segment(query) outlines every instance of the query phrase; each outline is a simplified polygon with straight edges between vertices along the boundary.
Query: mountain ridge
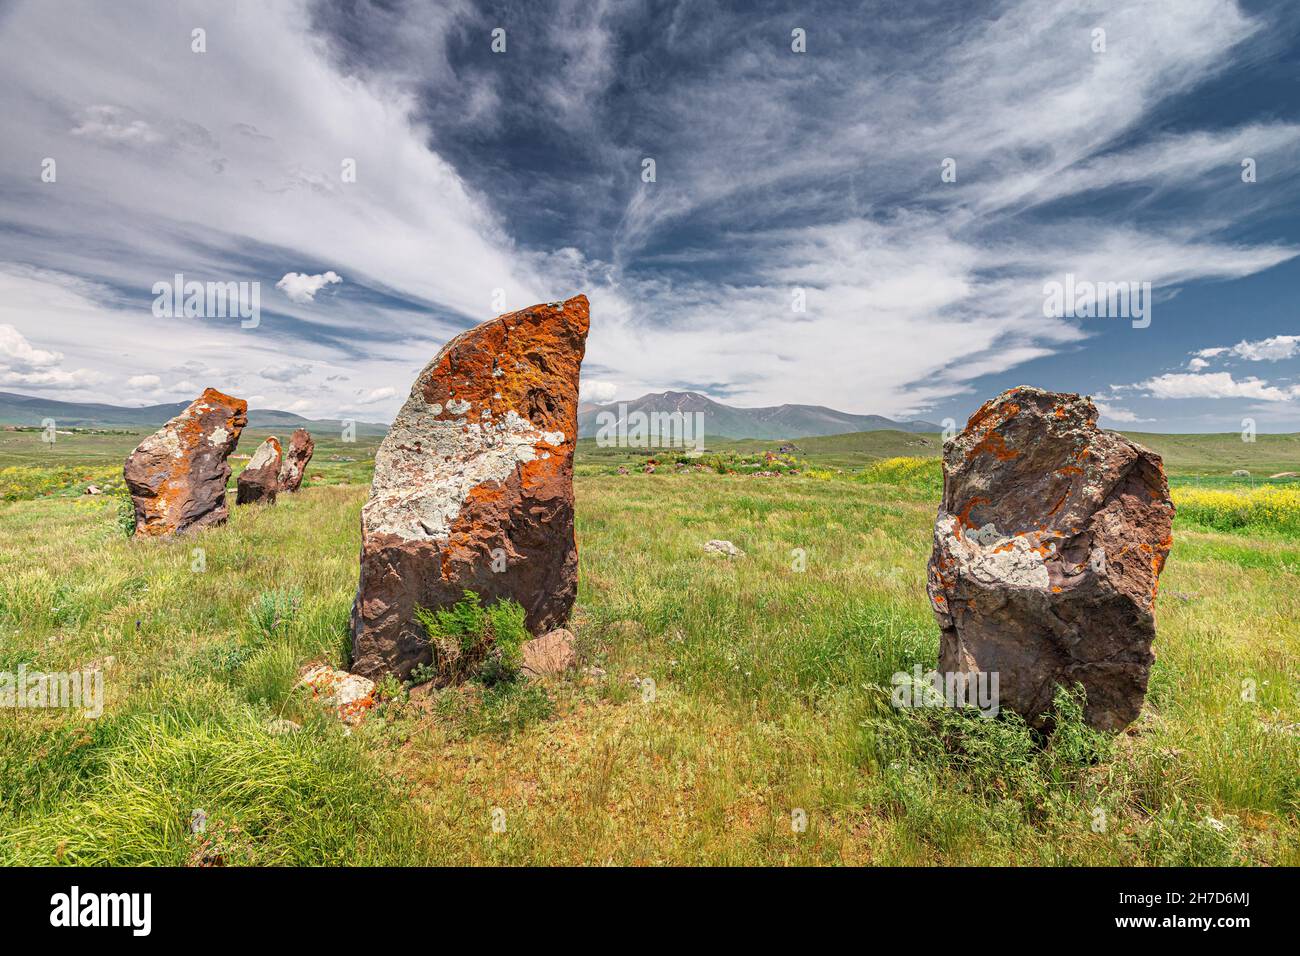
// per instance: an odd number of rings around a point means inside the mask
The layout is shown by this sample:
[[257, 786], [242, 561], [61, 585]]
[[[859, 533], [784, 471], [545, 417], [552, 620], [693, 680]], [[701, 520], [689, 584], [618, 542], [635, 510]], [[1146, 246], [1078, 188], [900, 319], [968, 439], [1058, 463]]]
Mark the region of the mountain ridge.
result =
[[901, 422], [877, 415], [859, 415], [842, 412], [825, 406], [793, 404], [748, 408], [727, 405], [696, 392], [671, 391], [649, 393], [633, 400], [601, 404], [583, 403], [579, 408], [579, 438], [595, 437], [603, 420], [597, 418], [603, 413], [613, 414], [612, 422], [618, 422], [622, 407], [629, 414], [660, 415], [676, 413], [704, 415], [704, 430], [706, 435], [729, 438], [789, 439], [890, 429], [916, 433], [941, 431], [941, 426], [922, 420]]
[[[133, 407], [99, 403], [80, 403], [0, 391], [0, 423], [19, 425], [40, 425], [43, 419], [52, 418], [60, 426], [120, 428], [159, 427], [182, 411], [190, 402], [186, 401]], [[319, 431], [341, 430], [342, 419], [309, 419], [293, 413], [276, 409], [249, 408], [249, 427], [257, 429], [302, 427]], [[387, 434], [388, 424], [355, 421], [357, 434]]]

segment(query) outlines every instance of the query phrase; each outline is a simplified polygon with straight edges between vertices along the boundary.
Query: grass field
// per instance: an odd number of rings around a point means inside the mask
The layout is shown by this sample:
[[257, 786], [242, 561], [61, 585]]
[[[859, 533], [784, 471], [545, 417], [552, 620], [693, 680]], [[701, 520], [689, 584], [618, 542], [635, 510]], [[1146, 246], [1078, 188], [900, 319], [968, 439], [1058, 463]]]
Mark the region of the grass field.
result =
[[[613, 474], [621, 458], [580, 452], [577, 493], [581, 578], [573, 625], [587, 672], [543, 684], [430, 692], [387, 686], [385, 700], [352, 734], [293, 687], [300, 666], [318, 660], [346, 666], [347, 617], [356, 583], [359, 516], [374, 445], [319, 442], [306, 490], [271, 507], [235, 508], [229, 525], [171, 543], [131, 543], [120, 532], [117, 496], [91, 497], [48, 476], [55, 469], [115, 468], [139, 436], [70, 436], [44, 448], [35, 433], [0, 432], [0, 468], [31, 468], [10, 482], [24, 491], [0, 506], [0, 671], [103, 668], [108, 703], [97, 721], [61, 710], [0, 710], [0, 863], [600, 864], [1300, 864], [1300, 536], [1292, 482], [1257, 486], [1252, 476], [1300, 468], [1292, 436], [1262, 436], [1244, 462], [1210, 435], [1203, 453], [1181, 438], [1169, 464], [1182, 510], [1160, 592], [1158, 654], [1145, 713], [1127, 734], [1107, 740], [1066, 715], [1048, 747], [1013, 720], [889, 706], [890, 675], [936, 664], [937, 631], [922, 587], [935, 509], [937, 463], [889, 462], [926, 451], [898, 433], [796, 441], [818, 476], [756, 477], [706, 471]], [[730, 539], [747, 554], [732, 561], [702, 552], [708, 538]], [[773, 449], [781, 443], [710, 444], [711, 450], [735, 455]], [[202, 809], [208, 821], [204, 840], [190, 834], [191, 812]], [[250, 453], [261, 436], [247, 432], [239, 452]], [[1228, 476], [1244, 466], [1253, 481]]]

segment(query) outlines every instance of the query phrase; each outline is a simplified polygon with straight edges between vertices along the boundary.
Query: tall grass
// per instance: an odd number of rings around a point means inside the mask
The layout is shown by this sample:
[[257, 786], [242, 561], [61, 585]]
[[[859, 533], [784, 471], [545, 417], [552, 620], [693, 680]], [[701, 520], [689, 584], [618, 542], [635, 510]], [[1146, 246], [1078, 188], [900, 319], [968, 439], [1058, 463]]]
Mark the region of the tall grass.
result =
[[[230, 525], [174, 542], [132, 542], [121, 536], [112, 502], [48, 498], [0, 506], [0, 668], [102, 666], [109, 701], [98, 722], [65, 712], [0, 711], [0, 861], [26, 863], [147, 863], [808, 864], [1300, 864], [1300, 752], [1294, 727], [1300, 720], [1300, 554], [1292, 537], [1212, 530], [1182, 513], [1160, 591], [1157, 656], [1146, 712], [1127, 734], [1105, 740], [1087, 732], [1065, 698], [1056, 735], [1047, 743], [1009, 715], [993, 721], [961, 712], [895, 710], [887, 701], [891, 674], [936, 664], [937, 636], [923, 584], [935, 506], [937, 465], [882, 464], [866, 482], [698, 473], [587, 477], [576, 483], [581, 589], [573, 623], [584, 668], [566, 679], [448, 692], [392, 691], [351, 734], [293, 685], [305, 663], [346, 664], [362, 487], [312, 487], [267, 509], [235, 509]], [[701, 546], [712, 537], [734, 541], [746, 557], [712, 561]], [[207, 814], [207, 835], [189, 832], [193, 810]], [[205, 572], [192, 573], [194, 547], [205, 549]], [[506, 812], [507, 831], [492, 830], [493, 809]], [[794, 810], [806, 814], [806, 830], [791, 828]]]

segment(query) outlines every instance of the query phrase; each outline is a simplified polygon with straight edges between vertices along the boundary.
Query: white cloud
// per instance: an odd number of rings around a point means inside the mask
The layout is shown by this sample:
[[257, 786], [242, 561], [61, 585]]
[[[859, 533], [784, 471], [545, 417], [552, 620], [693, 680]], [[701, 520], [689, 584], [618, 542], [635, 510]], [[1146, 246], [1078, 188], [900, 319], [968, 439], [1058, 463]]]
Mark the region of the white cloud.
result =
[[142, 119], [130, 118], [125, 110], [109, 104], [96, 104], [86, 109], [78, 125], [71, 130], [72, 135], [116, 145], [149, 146], [163, 142], [164, 136]]
[[1185, 399], [1190, 398], [1207, 399], [1243, 398], [1274, 402], [1290, 401], [1300, 397], [1300, 386], [1275, 386], [1254, 376], [1238, 381], [1228, 372], [1198, 374], [1184, 373], [1169, 373], [1151, 378], [1137, 384], [1138, 388], [1146, 389], [1153, 397], [1167, 399]]
[[126, 384], [128, 388], [141, 390], [152, 391], [157, 389], [161, 384], [161, 379], [158, 375], [146, 374], [144, 375], [138, 375], [128, 378]]
[[38, 369], [46, 369], [59, 364], [63, 358], [62, 353], [34, 348], [31, 344], [13, 325], [0, 325], [0, 364], [13, 372], [26, 372]]
[[322, 274], [310, 275], [292, 272], [286, 274], [276, 283], [276, 287], [282, 290], [291, 301], [301, 304], [312, 302], [316, 293], [326, 285], [341, 283], [342, 279], [338, 274], [332, 271], [328, 271]]
[[613, 400], [620, 387], [615, 383], [604, 381], [594, 381], [582, 380], [581, 385], [581, 401], [603, 404]]
[[1209, 367], [1209, 362], [1202, 358], [1198, 357], [1195, 357], [1188, 361], [1188, 368], [1192, 371], [1199, 371]]
[[1120, 423], [1135, 423], [1147, 420], [1139, 418], [1133, 411], [1112, 405], [1101, 400], [1093, 399], [1101, 418]]
[[[106, 375], [83, 367], [69, 371], [60, 367], [64, 357], [63, 353], [34, 347], [28, 339], [11, 324], [0, 324], [0, 385], [63, 390], [83, 388], [105, 381]], [[0, 315], [4, 314], [4, 308], [0, 304]]]
[[391, 398], [397, 395], [395, 389], [388, 387], [380, 387], [367, 393], [359, 392], [355, 403], [362, 405], [371, 405], [379, 403]]
[[301, 378], [312, 373], [314, 366], [309, 363], [300, 363], [266, 367], [261, 369], [259, 374], [264, 378], [280, 382], [290, 382], [296, 379]]
[[1244, 340], [1233, 346], [1208, 348], [1200, 350], [1195, 354], [1202, 359], [1229, 355], [1249, 361], [1278, 361], [1292, 358], [1300, 354], [1300, 335], [1278, 335], [1267, 338], [1253, 341]]

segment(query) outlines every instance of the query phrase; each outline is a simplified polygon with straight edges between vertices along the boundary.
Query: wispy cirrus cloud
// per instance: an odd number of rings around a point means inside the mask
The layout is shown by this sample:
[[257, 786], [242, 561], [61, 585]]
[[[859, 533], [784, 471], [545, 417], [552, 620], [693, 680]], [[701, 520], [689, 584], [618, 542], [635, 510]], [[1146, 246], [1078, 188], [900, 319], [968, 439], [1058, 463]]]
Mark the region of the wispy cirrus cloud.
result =
[[[1262, 62], [1281, 36], [1273, 13], [1226, 0], [1103, 2], [1012, 0], [920, 5], [864, 31], [857, 4], [825, 4], [803, 12], [761, 3], [738, 12], [722, 6], [555, 2], [499, 6], [434, 2], [332, 4], [297, 1], [275, 5], [160, 4], [147, 16], [112, 16], [97, 4], [17, 4], [0, 34], [0, 78], [7, 88], [0, 246], [0, 316], [41, 349], [106, 378], [101, 399], [135, 375], [185, 381], [169, 370], [190, 361], [283, 407], [304, 402], [319, 415], [361, 403], [391, 414], [417, 370], [452, 333], [491, 314], [501, 293], [508, 309], [587, 290], [594, 306], [587, 371], [622, 392], [702, 385], [737, 403], [812, 402], [903, 417], [951, 407], [1057, 357], [1072, 356], [1078, 389], [1105, 376], [1114, 357], [1168, 342], [1171, 356], [1117, 380], [1153, 382], [1173, 363], [1206, 362], [1172, 318], [1199, 283], [1245, 280], [1289, 263], [1300, 251], [1300, 235], [1256, 225], [1296, 203], [1297, 116], [1203, 111], [1196, 92], [1226, 73]], [[280, 288], [255, 334], [203, 320], [175, 323], [161, 335], [140, 291], [178, 271], [200, 278], [257, 280]], [[1042, 284], [1065, 275], [1152, 282], [1158, 307], [1148, 338], [1115, 345], [1106, 326], [1042, 315]], [[1210, 385], [1168, 381], [1141, 391], [1154, 402]], [[209, 29], [207, 54], [178, 40], [200, 21]], [[39, 181], [38, 157], [58, 159], [58, 182]], [[4, 309], [5, 298], [39, 290], [31, 310]], [[1110, 400], [1112, 421], [1151, 416]], [[491, 53], [490, 29], [505, 26], [508, 52]], [[794, 25], [807, 29], [808, 53], [791, 52]], [[1243, 157], [1257, 162], [1259, 182], [1241, 179]], [[655, 159], [655, 182], [642, 181], [643, 159]], [[940, 179], [943, 159], [955, 163], [955, 182]], [[153, 51], [123, 63], [120, 48]], [[55, 29], [73, 15], [83, 30]]]

